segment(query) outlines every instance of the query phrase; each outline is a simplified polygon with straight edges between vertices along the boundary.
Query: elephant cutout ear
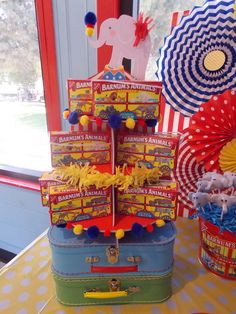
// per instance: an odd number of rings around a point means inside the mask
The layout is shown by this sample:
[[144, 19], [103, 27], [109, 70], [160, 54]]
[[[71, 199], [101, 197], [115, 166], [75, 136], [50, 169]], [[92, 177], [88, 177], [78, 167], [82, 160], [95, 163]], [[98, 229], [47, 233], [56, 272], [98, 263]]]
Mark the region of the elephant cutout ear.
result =
[[135, 40], [135, 28], [136, 30], [135, 22], [134, 18], [130, 16], [126, 15], [121, 15], [118, 20], [118, 28], [117, 26], [118, 34], [117, 32], [118, 38], [121, 44], [126, 44], [130, 43], [132, 47], [132, 45]]

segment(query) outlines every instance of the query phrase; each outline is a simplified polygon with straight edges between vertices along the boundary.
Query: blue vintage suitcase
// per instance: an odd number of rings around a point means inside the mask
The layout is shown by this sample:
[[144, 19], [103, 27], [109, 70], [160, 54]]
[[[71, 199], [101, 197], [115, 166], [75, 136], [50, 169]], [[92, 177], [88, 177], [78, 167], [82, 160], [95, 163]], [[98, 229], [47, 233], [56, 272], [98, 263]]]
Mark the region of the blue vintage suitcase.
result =
[[66, 277], [85, 276], [97, 276], [95, 275], [109, 276], [115, 273], [125, 273], [128, 275], [154, 275], [159, 276], [167, 274], [172, 271], [173, 261], [173, 247], [176, 234], [176, 230], [173, 222], [168, 222], [162, 228], [155, 227], [152, 233], [147, 232], [141, 237], [136, 238], [129, 232], [126, 233], [126, 237], [120, 240], [118, 248], [116, 245], [116, 240], [114, 236], [108, 237], [104, 237], [101, 233], [97, 239], [92, 241], [88, 239], [85, 233], [76, 237], [72, 231], [64, 228], [60, 228], [53, 226], [49, 229], [48, 236], [52, 252], [52, 266], [53, 272], [57, 275]]

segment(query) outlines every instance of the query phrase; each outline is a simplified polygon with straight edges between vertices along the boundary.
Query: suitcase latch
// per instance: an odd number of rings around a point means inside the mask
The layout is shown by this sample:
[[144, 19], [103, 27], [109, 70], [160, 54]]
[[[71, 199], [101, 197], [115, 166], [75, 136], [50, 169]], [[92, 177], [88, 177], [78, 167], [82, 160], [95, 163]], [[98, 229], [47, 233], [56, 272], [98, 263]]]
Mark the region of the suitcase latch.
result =
[[137, 263], [141, 262], [142, 260], [141, 256], [128, 256], [127, 259], [128, 262]]
[[86, 262], [89, 263], [96, 263], [100, 261], [100, 257], [98, 256], [90, 256], [86, 257]]
[[106, 253], [107, 259], [110, 264], [114, 264], [118, 262], [119, 256], [119, 248], [114, 245], [109, 246], [106, 250]]
[[121, 283], [119, 279], [114, 278], [108, 281], [109, 292], [110, 291], [120, 291], [121, 285]]

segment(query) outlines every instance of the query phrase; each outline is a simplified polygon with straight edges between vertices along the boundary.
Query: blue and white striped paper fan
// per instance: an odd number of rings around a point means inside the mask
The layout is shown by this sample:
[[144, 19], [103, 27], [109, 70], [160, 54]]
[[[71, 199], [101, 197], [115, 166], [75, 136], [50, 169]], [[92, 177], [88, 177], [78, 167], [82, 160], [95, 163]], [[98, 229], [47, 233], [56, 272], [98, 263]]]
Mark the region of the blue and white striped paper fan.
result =
[[236, 87], [236, 25], [235, 0], [216, 1], [209, 0], [202, 6], [198, 7], [194, 7], [188, 16], [184, 16], [178, 25], [174, 27], [171, 34], [165, 39], [165, 43], [161, 50], [161, 55], [158, 61], [158, 71], [157, 73], [158, 79], [163, 81], [163, 94], [167, 103], [171, 105], [174, 109], [186, 116], [190, 116], [197, 112], [202, 103], [208, 102], [212, 95], [219, 94], [228, 89]]

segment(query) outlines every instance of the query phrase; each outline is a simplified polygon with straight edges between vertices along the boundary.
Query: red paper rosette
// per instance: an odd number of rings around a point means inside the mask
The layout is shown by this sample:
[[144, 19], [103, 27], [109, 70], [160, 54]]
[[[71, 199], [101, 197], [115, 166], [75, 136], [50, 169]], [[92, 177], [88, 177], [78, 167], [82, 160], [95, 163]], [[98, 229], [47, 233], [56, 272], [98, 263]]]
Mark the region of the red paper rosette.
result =
[[202, 162], [206, 170], [209, 171], [219, 170], [219, 155], [222, 148], [236, 136], [236, 92], [233, 90], [228, 90], [222, 94], [214, 96], [200, 107], [200, 111], [191, 117], [189, 126], [187, 130], [189, 132], [188, 141], [191, 148], [191, 152], [198, 162]]
[[175, 178], [179, 185], [179, 193], [178, 202], [179, 206], [178, 211], [178, 216], [182, 216], [187, 217], [192, 214], [194, 210], [192, 203], [188, 198], [188, 192], [195, 192], [197, 188], [196, 184], [199, 178], [201, 178], [205, 171], [204, 167], [202, 163], [197, 163], [196, 158], [192, 155], [190, 146], [187, 141], [189, 134], [187, 131], [183, 131], [183, 135], [181, 137], [179, 147], [179, 152], [178, 156], [176, 169], [174, 173]]

